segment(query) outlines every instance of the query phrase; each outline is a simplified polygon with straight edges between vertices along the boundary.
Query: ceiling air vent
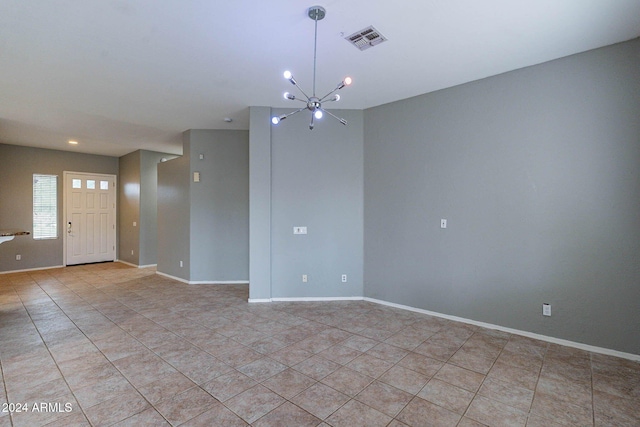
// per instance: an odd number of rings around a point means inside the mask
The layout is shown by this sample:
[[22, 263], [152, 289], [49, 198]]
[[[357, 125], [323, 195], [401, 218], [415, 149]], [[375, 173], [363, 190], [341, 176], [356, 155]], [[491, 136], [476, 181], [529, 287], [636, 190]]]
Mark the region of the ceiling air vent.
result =
[[377, 45], [387, 40], [381, 33], [372, 26], [368, 27], [351, 35], [344, 38], [357, 48], [362, 51]]

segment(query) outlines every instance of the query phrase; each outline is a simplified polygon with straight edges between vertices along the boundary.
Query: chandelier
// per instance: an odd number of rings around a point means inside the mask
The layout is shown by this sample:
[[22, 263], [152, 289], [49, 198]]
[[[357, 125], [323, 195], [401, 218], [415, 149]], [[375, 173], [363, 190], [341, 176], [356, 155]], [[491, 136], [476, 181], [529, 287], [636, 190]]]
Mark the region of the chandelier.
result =
[[322, 107], [322, 102], [332, 102], [339, 101], [340, 95], [333, 93], [352, 83], [352, 79], [348, 76], [342, 81], [329, 93], [322, 97], [316, 96], [316, 67], [317, 45], [317, 27], [318, 21], [323, 19], [326, 14], [326, 10], [320, 6], [313, 6], [308, 9], [308, 15], [310, 19], [314, 20], [315, 26], [314, 49], [313, 80], [313, 89], [312, 96], [308, 96], [300, 87], [290, 71], [284, 71], [284, 77], [300, 91], [304, 98], [297, 97], [289, 92], [284, 93], [284, 99], [293, 100], [304, 102], [306, 105], [299, 109], [286, 114], [272, 117], [272, 122], [275, 126], [281, 121], [293, 115], [308, 109], [311, 113], [311, 120], [309, 125], [309, 129], [313, 130], [314, 126], [314, 119], [321, 119], [325, 113], [334, 118], [344, 125], [348, 124], [346, 120], [338, 117]]

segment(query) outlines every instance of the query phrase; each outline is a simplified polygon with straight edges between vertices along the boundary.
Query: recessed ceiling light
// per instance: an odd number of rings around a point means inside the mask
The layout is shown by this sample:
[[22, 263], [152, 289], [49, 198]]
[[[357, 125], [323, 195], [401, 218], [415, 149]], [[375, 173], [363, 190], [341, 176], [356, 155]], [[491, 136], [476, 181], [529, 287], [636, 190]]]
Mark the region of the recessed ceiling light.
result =
[[68, 143], [72, 145], [78, 145], [78, 142], [74, 140], [69, 140]]

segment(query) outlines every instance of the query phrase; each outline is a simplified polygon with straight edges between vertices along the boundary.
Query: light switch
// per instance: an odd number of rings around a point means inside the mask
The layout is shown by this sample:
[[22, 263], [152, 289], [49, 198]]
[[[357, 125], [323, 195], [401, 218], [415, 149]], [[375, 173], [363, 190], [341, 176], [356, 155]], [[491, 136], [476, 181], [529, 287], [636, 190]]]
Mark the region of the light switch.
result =
[[194, 172], [193, 175], [193, 181], [196, 182], [200, 182], [200, 173], [198, 172]]
[[137, 222], [134, 221], [133, 223], [133, 227], [136, 227], [137, 226]]
[[202, 160], [204, 159], [204, 154], [199, 154], [199, 159]]
[[447, 219], [441, 219], [441, 227], [442, 229], [446, 229], [447, 227]]

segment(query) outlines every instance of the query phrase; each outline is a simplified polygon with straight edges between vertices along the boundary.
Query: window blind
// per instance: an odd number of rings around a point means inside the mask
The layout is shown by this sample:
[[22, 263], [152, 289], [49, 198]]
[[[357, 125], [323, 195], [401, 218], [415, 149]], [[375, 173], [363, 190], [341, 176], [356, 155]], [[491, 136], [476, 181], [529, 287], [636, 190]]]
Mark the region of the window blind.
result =
[[33, 239], [54, 239], [58, 237], [57, 202], [57, 176], [53, 175], [33, 174]]

